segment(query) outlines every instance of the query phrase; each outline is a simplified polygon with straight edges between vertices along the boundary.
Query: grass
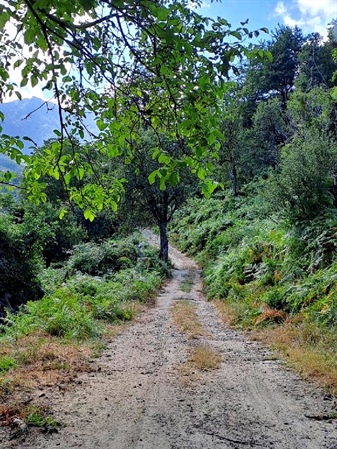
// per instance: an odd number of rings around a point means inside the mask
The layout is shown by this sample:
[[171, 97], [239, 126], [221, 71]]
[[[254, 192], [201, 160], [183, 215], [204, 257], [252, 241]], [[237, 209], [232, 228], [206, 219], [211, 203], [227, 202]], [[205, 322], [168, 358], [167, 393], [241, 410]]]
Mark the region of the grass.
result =
[[191, 291], [194, 284], [194, 274], [190, 272], [184, 275], [184, 278], [180, 285], [180, 290], [184, 292], [184, 293], [188, 293]]
[[[46, 296], [38, 301], [29, 301], [19, 313], [6, 315], [7, 325], [0, 328], [0, 392], [0, 401], [7, 410], [0, 419], [7, 422], [13, 409], [18, 416], [26, 411], [25, 402], [30, 391], [37, 388], [59, 386], [74, 381], [79, 372], [91, 371], [95, 365], [92, 362], [113, 338], [124, 329], [125, 324], [139, 314], [146, 307], [152, 305], [156, 292], [169, 272], [159, 260], [156, 252], [153, 248], [143, 246], [150, 265], [145, 267], [135, 260], [133, 266], [129, 266], [132, 261], [124, 264], [124, 251], [134, 249], [133, 242], [127, 245], [113, 246], [107, 245], [104, 251], [108, 252], [111, 248], [116, 252], [114, 261], [120, 265], [100, 276], [92, 276], [85, 272], [66, 270], [67, 267], [45, 269], [41, 275], [41, 279]], [[76, 267], [77, 271], [86, 260], [84, 254], [76, 254], [78, 261]], [[32, 414], [29, 419], [36, 424], [44, 422], [40, 415]], [[92, 255], [88, 254], [89, 261], [85, 267], [87, 271], [89, 262], [94, 265], [95, 259]], [[96, 255], [94, 244], [91, 251]]]
[[199, 321], [197, 316], [195, 304], [188, 300], [184, 300], [183, 298], [174, 303], [172, 308], [173, 320], [177, 327], [183, 332], [187, 334], [190, 338], [195, 339], [209, 335], [206, 330]]
[[40, 333], [27, 336], [22, 336], [15, 340], [9, 340], [2, 342], [0, 353], [0, 359], [9, 358], [13, 361], [13, 368], [1, 373], [0, 378], [0, 402], [13, 401], [13, 397], [28, 389], [39, 387], [51, 386], [64, 382], [69, 382], [73, 380], [78, 372], [89, 371], [91, 367], [89, 362], [96, 353], [97, 355], [96, 342], [84, 342], [68, 341], [46, 334]]
[[62, 426], [62, 423], [55, 419], [50, 415], [43, 409], [39, 407], [33, 406], [28, 406], [26, 413], [26, 420], [28, 425], [36, 427], [44, 428], [49, 430], [58, 428]]
[[[198, 378], [198, 373], [217, 369], [220, 365], [222, 360], [221, 356], [207, 343], [198, 343], [190, 347], [190, 354], [188, 360], [181, 365], [180, 369], [183, 375], [187, 378], [188, 382]], [[173, 318], [175, 325], [191, 339], [207, 338], [210, 335], [200, 322], [198, 318], [195, 304], [190, 301], [181, 299], [174, 304], [172, 308]]]
[[300, 373], [303, 378], [313, 381], [324, 387], [328, 393], [337, 396], [337, 362], [336, 351], [337, 339], [336, 332], [328, 329], [324, 330], [315, 324], [297, 320], [293, 321], [289, 320], [282, 325], [253, 331], [254, 337], [259, 340], [270, 345], [280, 353], [290, 366]]
[[[337, 396], [337, 358], [336, 354], [337, 340], [337, 332], [333, 329], [323, 328], [314, 322], [309, 322], [299, 315], [294, 317], [289, 317], [284, 321], [282, 316], [281, 322], [274, 321], [272, 325], [266, 325], [262, 327], [258, 327], [250, 326], [249, 331], [251, 338], [261, 342], [269, 346], [273, 349], [286, 361], [288, 365], [294, 369], [304, 378], [315, 382], [321, 386], [330, 394]], [[215, 301], [213, 302], [219, 311], [225, 324], [232, 326], [236, 326], [241, 312], [235, 305], [222, 301]]]
[[179, 370], [182, 376], [183, 383], [188, 384], [201, 381], [203, 380], [202, 375], [203, 372], [207, 372], [215, 370], [219, 368], [222, 361], [222, 358], [219, 353], [212, 348], [208, 343], [202, 343], [190, 348], [190, 353], [188, 359], [183, 363], [179, 366]]
[[42, 407], [35, 405], [22, 405], [18, 406], [12, 405], [0, 405], [0, 425], [12, 425], [15, 420], [22, 420], [23, 423], [29, 426], [43, 428], [48, 431], [52, 431], [52, 430], [62, 426], [62, 423], [52, 417], [48, 410]]
[[309, 223], [305, 222], [294, 225], [277, 215], [270, 202], [270, 197], [261, 191], [259, 184], [248, 184], [243, 197], [232, 200], [228, 192], [217, 193], [209, 200], [197, 198], [189, 201], [177, 214], [171, 226], [171, 235], [182, 250], [193, 256], [202, 267], [205, 292], [210, 300], [214, 300], [226, 324], [250, 332], [250, 337], [260, 340], [276, 349], [289, 365], [303, 376], [324, 387], [329, 393], [337, 395], [337, 259], [336, 255], [337, 241], [337, 211], [329, 209]]
[[192, 348], [190, 358], [187, 362], [191, 367], [203, 371], [208, 371], [218, 369], [221, 363], [222, 359], [220, 355], [210, 346], [205, 344], [206, 345], [198, 345]]

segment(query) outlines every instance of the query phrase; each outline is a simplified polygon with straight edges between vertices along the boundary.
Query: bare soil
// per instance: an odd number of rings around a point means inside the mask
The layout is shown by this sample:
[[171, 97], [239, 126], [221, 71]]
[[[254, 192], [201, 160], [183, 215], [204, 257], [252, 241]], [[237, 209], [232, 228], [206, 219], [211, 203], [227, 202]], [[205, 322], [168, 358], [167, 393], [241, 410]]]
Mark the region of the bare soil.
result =
[[[245, 335], [224, 327], [216, 309], [204, 299], [199, 269], [193, 261], [172, 247], [171, 258], [175, 267], [172, 278], [159, 294], [155, 307], [149, 309], [111, 343], [100, 358], [93, 365], [93, 372], [80, 374], [77, 383], [65, 389], [56, 388], [40, 393], [40, 401], [51, 408], [55, 417], [65, 424], [57, 433], [44, 434], [34, 428], [20, 438], [10, 439], [8, 432], [0, 428], [0, 448], [52, 449], [56, 448], [117, 449], [213, 449], [222, 448], [337, 449], [336, 403], [318, 388], [302, 380], [267, 349]], [[177, 329], [172, 318], [172, 305], [183, 299], [195, 303], [199, 321], [208, 333], [193, 340]], [[222, 361], [218, 369], [210, 371], [185, 371], [181, 369], [188, 359], [193, 346], [202, 343], [211, 347], [221, 355]], [[180, 287], [187, 274], [193, 276], [194, 282], [190, 293], [183, 292]]]

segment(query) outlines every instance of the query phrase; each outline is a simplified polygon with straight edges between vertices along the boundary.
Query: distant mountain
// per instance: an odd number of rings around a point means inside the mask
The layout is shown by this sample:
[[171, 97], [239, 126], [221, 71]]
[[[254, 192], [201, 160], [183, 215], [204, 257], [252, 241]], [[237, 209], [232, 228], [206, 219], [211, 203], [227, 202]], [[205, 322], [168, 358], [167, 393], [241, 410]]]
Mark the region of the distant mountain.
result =
[[[0, 111], [5, 114], [5, 119], [1, 126], [3, 126], [3, 133], [12, 136], [17, 136], [22, 137], [26, 136], [33, 140], [38, 146], [42, 146], [45, 140], [56, 137], [53, 130], [60, 130], [59, 114], [57, 106], [53, 103], [43, 104], [43, 100], [35, 97], [29, 99], [17, 100], [12, 102], [0, 104]], [[95, 130], [94, 120], [89, 117], [86, 121], [86, 126], [90, 129]], [[28, 141], [24, 141], [25, 144], [24, 153], [28, 154], [32, 151], [28, 148], [33, 144]]]
[[[17, 100], [12, 102], [0, 104], [0, 111], [5, 114], [5, 119], [2, 124], [3, 128], [3, 133], [12, 136], [17, 136], [21, 137], [28, 136], [39, 146], [43, 145], [44, 141], [55, 136], [53, 130], [60, 129], [59, 117], [57, 107], [52, 102], [45, 105], [41, 99], [34, 97], [30, 99]], [[31, 142], [25, 142], [25, 153], [30, 153]]]
[[23, 171], [23, 167], [22, 165], [18, 165], [15, 161], [11, 160], [8, 156], [0, 153], [0, 171], [8, 171], [13, 172], [17, 174], [17, 176], [21, 175], [22, 171]]

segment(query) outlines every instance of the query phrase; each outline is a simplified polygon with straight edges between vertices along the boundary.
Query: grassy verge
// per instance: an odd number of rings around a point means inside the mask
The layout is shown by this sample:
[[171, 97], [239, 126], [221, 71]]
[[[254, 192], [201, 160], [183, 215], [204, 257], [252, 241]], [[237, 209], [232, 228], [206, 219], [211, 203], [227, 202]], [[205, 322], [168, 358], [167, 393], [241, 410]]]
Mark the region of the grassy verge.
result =
[[208, 298], [215, 301], [227, 324], [250, 331], [254, 337], [270, 345], [279, 351], [288, 363], [306, 378], [316, 381], [332, 394], [337, 394], [337, 218], [334, 214], [316, 219], [300, 227], [291, 226], [277, 217], [272, 215], [265, 201], [258, 195], [231, 200], [225, 193], [208, 200], [192, 200], [176, 217], [171, 230], [171, 236], [182, 250], [193, 256], [203, 268], [204, 284]]
[[8, 423], [9, 417], [27, 418], [29, 410], [26, 405], [28, 398], [30, 407], [34, 406], [30, 401], [30, 391], [37, 388], [41, 389], [68, 383], [74, 380], [79, 372], [89, 371], [93, 369], [92, 360], [99, 355], [113, 337], [123, 329], [125, 323], [133, 319], [154, 298], [156, 291], [169, 273], [157, 256], [156, 250], [149, 246], [143, 246], [144, 259], [138, 261], [135, 255], [134, 242], [130, 240], [106, 243], [104, 248], [90, 244], [90, 248], [83, 245], [75, 250], [73, 255], [63, 266], [47, 269], [40, 275], [46, 294], [41, 300], [27, 303], [18, 314], [7, 314], [5, 324], [1, 326], [0, 343], [0, 408], [0, 423]]

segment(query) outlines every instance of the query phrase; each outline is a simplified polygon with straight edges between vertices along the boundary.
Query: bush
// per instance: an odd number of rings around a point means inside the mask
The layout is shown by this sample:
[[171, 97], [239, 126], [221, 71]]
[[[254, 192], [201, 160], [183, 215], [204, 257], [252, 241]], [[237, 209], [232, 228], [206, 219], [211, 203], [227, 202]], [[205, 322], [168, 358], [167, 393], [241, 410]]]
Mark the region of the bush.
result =
[[130, 241], [125, 240], [121, 241], [109, 241], [109, 240], [99, 244], [91, 242], [87, 243], [83, 243], [75, 246], [71, 256], [68, 262], [68, 267], [71, 272], [79, 271], [94, 276], [101, 276], [108, 273], [112, 273], [128, 267], [129, 268], [136, 265], [137, 259], [137, 251], [135, 245]]
[[335, 172], [336, 168], [336, 160], [337, 152], [336, 145], [325, 136], [308, 131], [302, 136], [297, 136], [283, 150], [279, 173], [276, 178], [273, 194], [275, 198], [275, 206], [283, 215], [293, 223], [301, 223], [309, 221], [317, 217], [328, 208], [333, 205], [333, 198], [330, 192], [333, 184], [332, 176]]
[[29, 242], [25, 241], [25, 236], [20, 233], [20, 230], [15, 228], [7, 217], [1, 214], [0, 219], [0, 317], [4, 316], [6, 308], [13, 312], [29, 300], [35, 300], [42, 297], [43, 293], [37, 274], [39, 266], [34, 258], [30, 248]]

